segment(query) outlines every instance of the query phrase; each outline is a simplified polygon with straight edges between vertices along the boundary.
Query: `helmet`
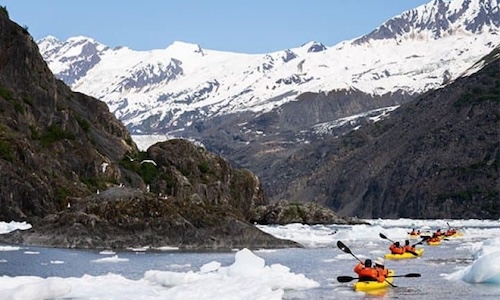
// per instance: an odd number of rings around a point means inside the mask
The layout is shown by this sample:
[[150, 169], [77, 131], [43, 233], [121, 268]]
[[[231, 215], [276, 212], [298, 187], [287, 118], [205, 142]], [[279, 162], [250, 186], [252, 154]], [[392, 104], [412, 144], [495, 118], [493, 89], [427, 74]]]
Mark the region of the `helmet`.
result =
[[441, 229], [437, 229], [437, 232], [441, 232]]
[[409, 245], [409, 243], [410, 245], [409, 240], [405, 240], [405, 245]]
[[367, 267], [371, 267], [372, 265], [372, 260], [370, 259], [366, 259], [364, 264], [366, 268]]
[[400, 247], [400, 243], [399, 242], [395, 242], [395, 245], [396, 247]]
[[384, 265], [384, 259], [380, 257], [378, 257], [375, 261], [375, 265], [385, 266]]

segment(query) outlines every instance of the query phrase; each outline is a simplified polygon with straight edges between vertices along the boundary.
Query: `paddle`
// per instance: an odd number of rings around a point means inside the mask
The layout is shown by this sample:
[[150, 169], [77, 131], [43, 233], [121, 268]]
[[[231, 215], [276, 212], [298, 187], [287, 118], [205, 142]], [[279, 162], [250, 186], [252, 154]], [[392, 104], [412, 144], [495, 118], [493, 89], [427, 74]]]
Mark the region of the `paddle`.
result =
[[[338, 276], [337, 279], [339, 282], [344, 283], [349, 282], [356, 279], [360, 279], [358, 277], [344, 276]], [[389, 277], [421, 277], [421, 274], [417, 273], [410, 273], [408, 274], [404, 275], [400, 275], [386, 276]]]
[[[350, 254], [360, 262], [363, 263], [358, 257], [356, 257], [348, 247], [340, 241], [338, 241], [337, 244], [338, 248], [344, 252]], [[384, 279], [387, 283], [393, 287], [397, 287], [394, 285], [390, 282], [385, 279]]]
[[427, 240], [428, 239], [423, 238], [425, 239], [423, 239], [419, 242], [412, 245], [412, 247], [414, 247], [418, 245], [423, 243], [423, 242]]
[[[381, 233], [379, 234], [381, 238], [386, 239], [392, 242], [392, 243], [396, 243], [390, 239], [386, 236], [383, 234]], [[414, 256], [418, 256], [418, 254], [416, 252], [412, 251], [405, 250], [405, 251], [410, 253], [414, 255]]]

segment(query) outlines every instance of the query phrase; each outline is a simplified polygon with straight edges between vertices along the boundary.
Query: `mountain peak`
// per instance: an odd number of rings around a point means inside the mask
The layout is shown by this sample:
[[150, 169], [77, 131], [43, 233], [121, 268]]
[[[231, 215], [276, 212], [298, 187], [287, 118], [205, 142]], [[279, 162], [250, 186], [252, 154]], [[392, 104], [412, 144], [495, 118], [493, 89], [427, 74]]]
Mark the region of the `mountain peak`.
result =
[[56, 49], [60, 48], [63, 44], [60, 40], [55, 37], [51, 35], [50, 35], [36, 41], [38, 45], [39, 49], [41, 53], [46, 53], [54, 49]]
[[55, 36], [49, 35], [45, 37], [40, 39], [37, 42], [36, 40], [37, 44], [38, 44], [46, 42], [51, 43], [61, 43], [59, 39], [58, 40]]
[[75, 44], [84, 44], [88, 43], [93, 44], [101, 44], [92, 38], [84, 36], [74, 36], [76, 37], [71, 37], [66, 40], [66, 43]]
[[319, 42], [314, 41], [310, 41], [306, 43], [305, 42], [302, 46], [301, 44], [301, 48], [307, 49], [307, 52], [320, 52], [326, 50], [327, 48], [325, 45]]
[[199, 54], [204, 55], [203, 49], [197, 44], [190, 43], [179, 41], [174, 41], [173, 43], [166, 48], [167, 52], [173, 56], [178, 56], [185, 55], [188, 53], [195, 53]]
[[500, 13], [498, 0], [457, 0], [453, 1], [435, 0], [426, 4], [410, 10], [406, 11], [399, 15], [392, 18], [370, 33], [354, 41], [353, 44], [361, 44], [376, 40], [389, 40], [414, 39], [427, 40], [431, 39], [436, 40], [450, 35], [463, 34], [480, 34], [491, 30], [495, 31], [499, 31], [500, 27]]

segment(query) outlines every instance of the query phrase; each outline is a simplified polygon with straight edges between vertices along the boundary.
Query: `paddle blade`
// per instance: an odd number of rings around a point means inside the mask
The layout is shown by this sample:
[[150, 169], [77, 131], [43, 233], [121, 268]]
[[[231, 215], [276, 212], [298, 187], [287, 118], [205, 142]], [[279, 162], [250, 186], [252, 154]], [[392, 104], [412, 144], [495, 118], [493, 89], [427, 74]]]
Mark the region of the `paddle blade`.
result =
[[351, 250], [344, 244], [340, 241], [338, 241], [337, 244], [338, 248], [344, 252], [347, 253], [352, 254]]
[[417, 273], [410, 273], [408, 274], [402, 275], [386, 276], [389, 277], [421, 277], [421, 274]]
[[383, 239], [388, 239], [384, 234], [380, 233], [379, 236]]
[[421, 241], [412, 245], [412, 247], [414, 247], [418, 245], [423, 243], [424, 241], [425, 240], [421, 240]]
[[338, 276], [337, 279], [339, 282], [344, 283], [349, 282], [355, 279], [358, 279], [350, 276]]

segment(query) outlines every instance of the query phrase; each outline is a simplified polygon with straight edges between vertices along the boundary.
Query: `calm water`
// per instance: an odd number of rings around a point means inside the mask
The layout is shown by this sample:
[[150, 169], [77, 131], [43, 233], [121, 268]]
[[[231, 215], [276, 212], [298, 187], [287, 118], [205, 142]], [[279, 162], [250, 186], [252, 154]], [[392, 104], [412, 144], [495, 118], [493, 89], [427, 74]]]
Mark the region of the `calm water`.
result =
[[[80, 277], [84, 275], [104, 275], [110, 273], [120, 274], [130, 279], [141, 279], [145, 271], [152, 270], [184, 272], [191, 271], [198, 271], [201, 266], [212, 261], [217, 261], [226, 267], [234, 262], [234, 252], [226, 253], [137, 252], [127, 251], [115, 253], [121, 258], [127, 258], [129, 261], [112, 263], [96, 263], [91, 261], [110, 256], [101, 254], [97, 251], [87, 251], [29, 247], [25, 247], [16, 251], [0, 251], [0, 275], [15, 276], [29, 275], [44, 277]], [[394, 283], [398, 287], [388, 290], [384, 296], [375, 298], [391, 299], [500, 299], [500, 285], [473, 284], [445, 280], [440, 274], [449, 274], [460, 268], [471, 264], [472, 258], [468, 251], [460, 249], [461, 241], [451, 241], [443, 245], [434, 247], [426, 246], [423, 257], [415, 259], [392, 261], [386, 260], [386, 266], [396, 270], [396, 274], [421, 273], [421, 278], [395, 278]], [[366, 299], [374, 297], [352, 292], [349, 283], [338, 284], [336, 277], [342, 275], [355, 276], [352, 270], [357, 261], [333, 246], [328, 248], [306, 249], [286, 249], [274, 251], [258, 251], [254, 253], [266, 260], [266, 265], [277, 263], [287, 266], [295, 273], [300, 273], [322, 284], [319, 288], [301, 291], [287, 291], [284, 299]], [[370, 255], [370, 251], [378, 249], [386, 251], [388, 244], [385, 240], [367, 245], [354, 242], [346, 243], [356, 256]]]

